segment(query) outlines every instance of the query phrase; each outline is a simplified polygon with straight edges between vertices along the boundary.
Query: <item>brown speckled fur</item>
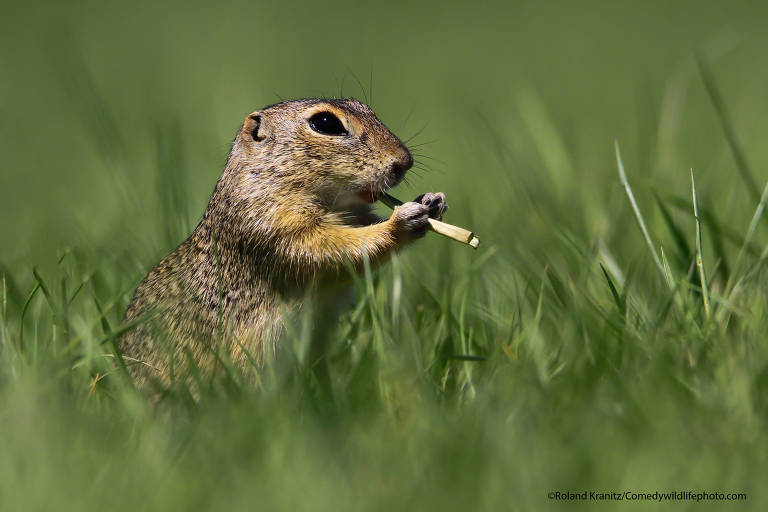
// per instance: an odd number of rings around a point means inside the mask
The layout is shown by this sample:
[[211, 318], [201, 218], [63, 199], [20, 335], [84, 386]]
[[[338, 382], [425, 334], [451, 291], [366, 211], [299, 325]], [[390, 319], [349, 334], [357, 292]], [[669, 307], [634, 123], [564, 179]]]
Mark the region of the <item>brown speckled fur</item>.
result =
[[[314, 282], [334, 280], [345, 273], [345, 265], [360, 269], [367, 254], [373, 262], [381, 262], [394, 251], [424, 234], [428, 217], [439, 217], [445, 209], [443, 194], [428, 194], [400, 207], [386, 220], [375, 217], [357, 192], [385, 190], [398, 183], [412, 163], [410, 151], [378, 119], [368, 107], [358, 101], [308, 99], [280, 103], [250, 114], [236, 136], [225, 168], [217, 184], [200, 223], [188, 239], [152, 269], [137, 289], [125, 315], [126, 323], [153, 317], [121, 337], [120, 350], [139, 384], [154, 376], [167, 383], [170, 372], [183, 368], [190, 357], [202, 371], [209, 371], [215, 359], [211, 354], [223, 330], [227, 332], [225, 347], [234, 363], [242, 367], [248, 363], [248, 354], [261, 363], [266, 347], [277, 340], [284, 315]], [[312, 130], [307, 120], [317, 112], [331, 112], [339, 118], [349, 134], [341, 136], [323, 135]]]

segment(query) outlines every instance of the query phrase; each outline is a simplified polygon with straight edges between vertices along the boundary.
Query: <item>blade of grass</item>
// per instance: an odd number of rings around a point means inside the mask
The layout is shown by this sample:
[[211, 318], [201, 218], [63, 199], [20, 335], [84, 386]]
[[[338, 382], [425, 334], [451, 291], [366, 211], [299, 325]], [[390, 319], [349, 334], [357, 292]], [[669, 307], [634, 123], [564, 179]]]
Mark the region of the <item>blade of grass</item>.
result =
[[666, 273], [668, 282], [675, 283], [675, 288], [677, 287], [676, 282], [673, 276], [672, 270], [669, 264], [669, 262], [666, 256], [662, 246], [660, 249], [662, 263], [664, 267], [665, 273]]
[[727, 298], [728, 302], [734, 302], [736, 298], [743, 288], [744, 284], [762, 269], [768, 259], [768, 244], [766, 246], [760, 255], [757, 261], [752, 264], [733, 286], [733, 288]]
[[731, 286], [734, 284], [733, 279], [741, 269], [741, 264], [747, 248], [750, 243], [765, 210], [766, 203], [768, 203], [768, 183], [765, 184], [760, 200], [751, 220], [742, 245], [737, 256], [734, 266], [727, 282], [724, 295], [728, 296], [731, 290]]
[[600, 267], [605, 277], [614, 300], [619, 311], [622, 317], [625, 317], [626, 311], [625, 305], [622, 301], [620, 296], [613, 282], [605, 268], [601, 262]]
[[22, 308], [20, 317], [19, 334], [17, 349], [20, 356], [24, 347], [24, 322], [27, 311], [32, 301], [36, 294], [40, 290], [40, 286], [39, 282], [36, 282], [32, 290], [28, 296]]
[[725, 250], [724, 237], [722, 232], [715, 226], [709, 230], [709, 234], [712, 246], [715, 264], [711, 269], [710, 278], [710, 287], [720, 273], [724, 281], [732, 272], [728, 263], [727, 254]]
[[118, 346], [117, 338], [110, 336], [112, 332], [112, 329], [101, 305], [96, 295], [95, 288], [93, 291], [93, 301], [98, 311], [104, 336], [108, 337], [111, 351], [118, 364], [118, 368], [131, 387], [133, 387], [133, 382], [127, 369], [126, 363]]
[[651, 191], [662, 214], [662, 217], [671, 233], [677, 247], [678, 255], [678, 262], [681, 267], [687, 266], [691, 258], [691, 252], [684, 235], [680, 229], [675, 223], [672, 217], [671, 213], [658, 194], [655, 189]]
[[615, 150], [617, 161], [619, 177], [624, 187], [635, 215], [635, 217], [639, 225], [648, 247], [653, 257], [653, 260], [665, 281], [672, 288], [671, 284], [666, 281], [665, 272], [658, 255], [655, 250], [641, 213], [635, 199], [627, 178], [621, 157], [618, 140], [615, 140]]
[[710, 308], [708, 288], [703, 260], [701, 225], [699, 218], [698, 203], [693, 169], [691, 167], [690, 174], [691, 178], [692, 198], [695, 219], [696, 221], [696, 263], [699, 271], [702, 299], [704, 304], [705, 314], [708, 319], [710, 315]]
[[81, 280], [80, 284], [78, 286], [66, 302], [68, 305], [72, 304], [75, 299], [82, 290], [86, 284], [90, 282], [94, 274], [95, 273], [91, 273]]
[[759, 201], [760, 197], [760, 192], [744, 154], [736, 138], [735, 132], [721, 94], [715, 83], [714, 77], [708, 63], [702, 55], [696, 53], [696, 61], [703, 83], [708, 94], [722, 126], [726, 140], [731, 150], [743, 181], [754, 201]]

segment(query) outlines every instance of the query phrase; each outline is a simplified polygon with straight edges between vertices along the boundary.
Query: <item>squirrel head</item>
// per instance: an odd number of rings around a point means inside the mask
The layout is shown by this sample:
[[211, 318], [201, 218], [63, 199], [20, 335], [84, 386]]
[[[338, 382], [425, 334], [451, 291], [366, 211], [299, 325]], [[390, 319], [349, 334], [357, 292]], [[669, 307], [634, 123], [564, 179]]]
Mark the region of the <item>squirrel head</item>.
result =
[[284, 102], [264, 108], [247, 116], [239, 133], [235, 140], [230, 158], [237, 158], [239, 167], [246, 167], [254, 178], [308, 192], [327, 203], [355, 201], [373, 202], [375, 193], [386, 190], [398, 184], [413, 163], [412, 155], [404, 143], [385, 126], [368, 106], [354, 99], [306, 99]]

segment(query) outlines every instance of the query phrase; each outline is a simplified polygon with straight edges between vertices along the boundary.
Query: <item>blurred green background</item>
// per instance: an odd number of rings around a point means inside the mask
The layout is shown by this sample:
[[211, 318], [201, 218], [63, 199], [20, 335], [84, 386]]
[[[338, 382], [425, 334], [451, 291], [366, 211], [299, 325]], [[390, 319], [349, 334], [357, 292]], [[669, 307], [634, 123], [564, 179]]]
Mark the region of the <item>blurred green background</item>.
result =
[[[4, 510], [91, 509], [528, 509], [618, 507], [609, 503], [565, 503], [547, 500], [547, 491], [694, 490], [748, 493], [748, 501], [729, 505], [757, 510], [765, 506], [768, 400], [765, 281], [759, 256], [767, 237], [762, 224], [746, 242], [745, 234], [768, 176], [767, 7], [757, 2], [156, 2], [4, 2], [0, 22], [0, 273], [4, 274], [0, 386], [0, 505]], [[313, 390], [300, 327], [286, 340], [287, 363], [276, 364], [257, 391], [243, 386], [216, 388], [197, 405], [174, 399], [155, 409], [111, 381], [103, 341], [117, 326], [133, 290], [149, 268], [185, 238], [200, 217], [224, 163], [230, 142], [247, 113], [282, 99], [344, 95], [367, 101], [390, 129], [413, 146], [419, 166], [394, 193], [403, 200], [429, 190], [445, 191], [452, 209], [445, 220], [476, 230], [483, 243], [477, 252], [431, 236], [356, 290], [359, 307], [343, 317], [334, 347], [334, 397], [318, 397]], [[618, 140], [629, 178], [656, 247], [663, 246], [681, 291], [671, 294], [648, 253], [616, 171], [614, 140]], [[694, 167], [704, 230], [703, 250], [717, 319], [707, 319], [692, 266], [695, 227], [690, 198], [689, 168]], [[743, 246], [756, 274], [736, 299], [724, 293], [738, 274], [737, 256]], [[729, 503], [679, 502], [679, 509], [721, 509]], [[757, 185], [745, 187], [734, 150]], [[671, 505], [636, 502], [621, 507], [651, 509]]]

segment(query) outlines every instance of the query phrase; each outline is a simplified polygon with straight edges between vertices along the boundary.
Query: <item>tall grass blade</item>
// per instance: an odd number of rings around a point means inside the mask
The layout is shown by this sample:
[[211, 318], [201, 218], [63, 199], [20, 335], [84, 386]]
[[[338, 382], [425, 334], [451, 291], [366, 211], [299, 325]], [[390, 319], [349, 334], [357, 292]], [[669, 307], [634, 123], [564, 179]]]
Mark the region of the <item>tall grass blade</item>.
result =
[[710, 309], [709, 294], [703, 258], [701, 224], [699, 219], [698, 202], [693, 169], [690, 170], [693, 206], [696, 225], [696, 263], [698, 268], [700, 279], [702, 299], [704, 304], [705, 314], [708, 319], [710, 315]]
[[737, 256], [737, 258], [727, 283], [725, 295], [729, 295], [735, 278], [741, 270], [742, 261], [758, 225], [764, 213], [766, 204], [768, 201], [768, 183], [766, 183], [760, 200], [751, 220], [742, 245]]
[[689, 264], [691, 259], [691, 252], [683, 233], [675, 223], [669, 210], [655, 190], [653, 190], [652, 193], [662, 214], [662, 217], [671, 233], [676, 245], [678, 254], [678, 262], [683, 268]]
[[37, 281], [32, 290], [28, 296], [22, 308], [19, 325], [19, 336], [17, 345], [17, 349], [20, 355], [24, 349], [24, 331], [25, 317], [33, 299], [38, 291], [40, 290], [40, 285]]
[[674, 288], [676, 286], [672, 271], [667, 258], [663, 249], [663, 246], [660, 247], [661, 258], [662, 264], [664, 269], [667, 282]]
[[635, 215], [636, 219], [644, 237], [647, 245], [653, 257], [654, 262], [662, 276], [666, 281], [664, 269], [658, 255], [655, 250], [641, 213], [635, 199], [627, 178], [621, 157], [618, 140], [614, 140], [618, 171], [620, 179], [624, 187]]
[[619, 294], [613, 282], [605, 268], [601, 262], [600, 267], [605, 277], [614, 300], [617, 307], [623, 318], [626, 313], [626, 307]]
[[[723, 239], [739, 247], [746, 245], [745, 251], [751, 256], [759, 257], [763, 248], [754, 242], [745, 243], [745, 239], [739, 232], [725, 224], [719, 222], [712, 212], [700, 205], [700, 221], [713, 232], [717, 231], [721, 234]], [[692, 208], [691, 201], [678, 196], [669, 195], [664, 199], [675, 208], [682, 211], [689, 213]]]
[[696, 54], [696, 61], [703, 83], [717, 114], [724, 132], [727, 142], [731, 150], [743, 181], [754, 201], [759, 201], [760, 197], [760, 192], [751, 170], [748, 164], [744, 153], [737, 140], [731, 119], [726, 108], [721, 94], [715, 83], [714, 77], [708, 63], [702, 55]]

